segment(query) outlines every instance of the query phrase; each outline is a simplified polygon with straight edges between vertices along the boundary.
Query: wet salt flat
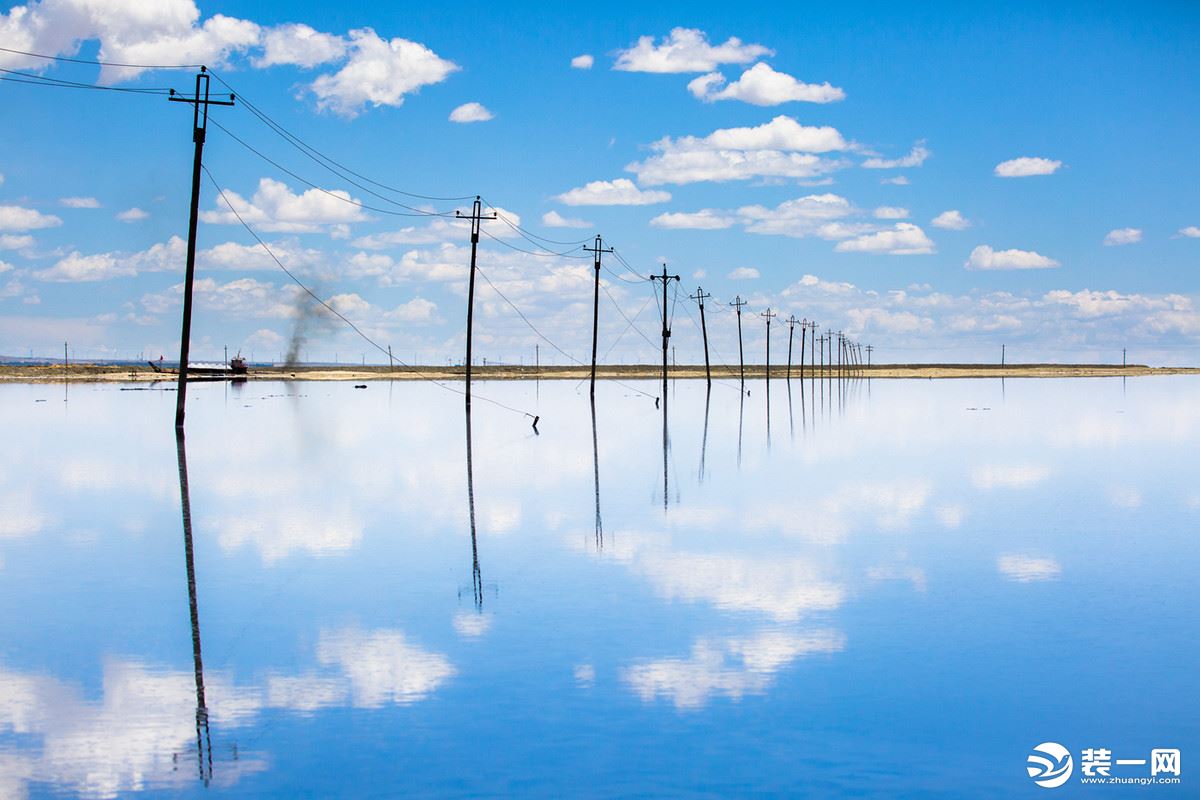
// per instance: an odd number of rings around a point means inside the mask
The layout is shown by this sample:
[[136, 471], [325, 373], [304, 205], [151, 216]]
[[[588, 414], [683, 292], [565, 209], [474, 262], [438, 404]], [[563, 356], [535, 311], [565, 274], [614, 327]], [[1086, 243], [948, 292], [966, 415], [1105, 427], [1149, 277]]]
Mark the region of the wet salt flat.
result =
[[[1034, 796], [1044, 792], [1025, 773], [1030, 747], [1052, 740], [1075, 752], [1107, 747], [1115, 758], [1145, 759], [1154, 747], [1182, 750], [1182, 785], [1138, 787], [1136, 792], [1188, 797], [1188, 760], [1200, 751], [1198, 640], [1200, 379], [1129, 379], [807, 382], [753, 381], [745, 398], [729, 383], [680, 382], [669, 389], [665, 460], [663, 417], [653, 400], [611, 383], [598, 386], [594, 429], [586, 384], [478, 383], [477, 392], [542, 416], [537, 436], [523, 418], [476, 399], [469, 429], [461, 398], [429, 384], [259, 383], [191, 387], [185, 451], [176, 448], [173, 392], [94, 385], [0, 385], [6, 443], [0, 467], [0, 796], [743, 796], [751, 794], [888, 797]], [[1057, 796], [1114, 794], [1073, 780]]]

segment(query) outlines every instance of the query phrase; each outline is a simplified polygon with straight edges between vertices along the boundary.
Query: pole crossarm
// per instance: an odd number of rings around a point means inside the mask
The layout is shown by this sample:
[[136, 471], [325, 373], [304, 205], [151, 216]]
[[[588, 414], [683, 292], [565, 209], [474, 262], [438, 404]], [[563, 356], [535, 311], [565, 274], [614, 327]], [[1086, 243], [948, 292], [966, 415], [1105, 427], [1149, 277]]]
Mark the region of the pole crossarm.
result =
[[488, 214], [482, 212], [481, 198], [476, 195], [470, 214], [464, 214], [456, 209], [455, 214], [456, 219], [471, 220], [471, 250], [468, 297], [466, 341], [465, 382], [465, 403], [469, 408], [471, 401], [472, 354], [473, 336], [473, 303], [477, 257], [477, 250], [482, 222], [486, 220], [494, 220], [498, 218], [495, 212]]

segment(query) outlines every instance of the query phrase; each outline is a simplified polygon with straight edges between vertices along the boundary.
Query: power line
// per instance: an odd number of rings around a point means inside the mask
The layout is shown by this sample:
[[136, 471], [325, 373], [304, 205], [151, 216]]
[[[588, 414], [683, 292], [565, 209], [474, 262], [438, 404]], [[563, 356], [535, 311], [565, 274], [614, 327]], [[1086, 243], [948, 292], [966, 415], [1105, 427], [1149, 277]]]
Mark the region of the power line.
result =
[[[330, 171], [334, 171], [334, 167], [382, 189], [398, 194], [418, 199], [439, 202], [454, 202], [474, 199], [474, 195], [443, 197], [410, 192], [373, 179], [348, 167], [309, 144], [276, 121], [238, 91], [238, 95], [244, 106], [275, 133], [312, 159], [317, 160]], [[232, 91], [237, 90], [219, 75], [210, 71], [213, 77]]]
[[524, 249], [511, 244], [485, 231], [481, 231], [484, 235], [502, 245], [518, 252], [537, 257], [557, 257], [577, 259], [589, 259], [588, 255], [572, 255], [571, 251], [557, 252], [550, 251], [538, 252]]
[[243, 140], [224, 126], [212, 119], [212, 124], [256, 156], [309, 187], [341, 202], [375, 212], [393, 216], [410, 217], [443, 217], [450, 216], [452, 212], [438, 212], [424, 211], [400, 204], [387, 198], [372, 192], [386, 202], [390, 202], [411, 210], [406, 212], [395, 211], [365, 204], [351, 198], [343, 197], [335, 192], [328, 190], [305, 178], [275, 161]]
[[0, 73], [16, 77], [0, 77], [3, 81], [56, 88], [71, 88], [118, 92], [134, 94], [146, 94], [159, 96], [171, 94], [174, 90], [168, 87], [151, 88], [112, 87], [48, 77], [4, 68], [0, 68]]
[[[586, 364], [565, 351], [539, 330], [525, 315], [487, 276], [482, 269], [477, 267], [477, 272], [488, 284], [518, 315], [533, 332], [566, 358], [579, 366], [586, 366]], [[655, 396], [617, 380], [613, 381], [630, 390], [651, 398]]]
[[[350, 320], [317, 295], [283, 264], [266, 243], [241, 216], [227, 198], [224, 191], [206, 166], [201, 167], [226, 205], [246, 230], [252, 236], [279, 268], [311, 298], [346, 324], [367, 343], [404, 366], [414, 369], [413, 365], [408, 364], [401, 359], [393, 357], [388, 349], [382, 346], [368, 336]], [[487, 397], [474, 395], [478, 398], [508, 411], [536, 419], [536, 415], [507, 405]], [[418, 375], [436, 386], [466, 397], [467, 392], [449, 385], [418, 371]]]
[[53, 61], [104, 66], [144, 69], [199, 69], [204, 65], [196, 64], [154, 65], [113, 62], [44, 54], [25, 51], [4, 47], [0, 47], [0, 51]]

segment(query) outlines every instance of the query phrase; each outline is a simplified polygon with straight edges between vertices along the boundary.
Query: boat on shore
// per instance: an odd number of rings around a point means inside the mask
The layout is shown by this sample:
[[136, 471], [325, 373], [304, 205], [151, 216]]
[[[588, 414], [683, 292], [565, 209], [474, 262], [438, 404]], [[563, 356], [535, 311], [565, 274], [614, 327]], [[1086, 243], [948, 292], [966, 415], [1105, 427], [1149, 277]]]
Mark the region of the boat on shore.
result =
[[[198, 362], [189, 364], [187, 371], [189, 378], [212, 380], [244, 380], [248, 374], [248, 367], [245, 359], [238, 355], [233, 358], [226, 364]], [[168, 375], [179, 375], [178, 368], [165, 367], [161, 358], [158, 362], [150, 361], [146, 362], [156, 373]]]

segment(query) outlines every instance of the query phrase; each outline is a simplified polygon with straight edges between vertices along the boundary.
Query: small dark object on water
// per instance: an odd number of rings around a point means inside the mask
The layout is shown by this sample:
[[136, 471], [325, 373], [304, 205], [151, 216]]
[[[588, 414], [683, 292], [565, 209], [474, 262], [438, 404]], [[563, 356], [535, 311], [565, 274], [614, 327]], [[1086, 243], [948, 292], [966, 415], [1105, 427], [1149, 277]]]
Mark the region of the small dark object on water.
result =
[[540, 435], [537, 426], [539, 419], [540, 421], [540, 416], [535, 415], [532, 423], [532, 427], [535, 433], [536, 434]]
[[657, 410], [660, 406], [660, 399], [659, 397], [655, 397], [655, 405]]
[[37, 399], [36, 398], [35, 403], [43, 403], [47, 401], [44, 399]]
[[358, 389], [366, 389], [368, 385], [364, 384], [358, 384], [353, 386], [353, 388]]

